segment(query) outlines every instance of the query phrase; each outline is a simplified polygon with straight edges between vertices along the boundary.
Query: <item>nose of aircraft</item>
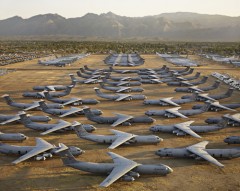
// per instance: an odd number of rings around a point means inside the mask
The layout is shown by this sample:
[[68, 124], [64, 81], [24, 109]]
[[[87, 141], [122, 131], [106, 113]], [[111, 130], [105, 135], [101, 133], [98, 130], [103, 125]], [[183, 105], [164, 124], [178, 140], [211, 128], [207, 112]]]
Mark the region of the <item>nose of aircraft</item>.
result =
[[173, 169], [167, 166], [167, 169], [168, 173], [172, 173], [173, 171]]

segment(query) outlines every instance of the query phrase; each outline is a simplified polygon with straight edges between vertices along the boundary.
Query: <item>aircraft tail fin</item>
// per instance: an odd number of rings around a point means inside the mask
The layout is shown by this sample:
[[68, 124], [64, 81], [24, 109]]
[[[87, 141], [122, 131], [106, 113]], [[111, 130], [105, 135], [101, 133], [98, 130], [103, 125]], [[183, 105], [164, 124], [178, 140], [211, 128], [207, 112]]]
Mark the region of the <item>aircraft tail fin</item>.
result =
[[73, 74], [69, 74], [69, 75], [73, 84], [74, 81], [75, 83], [76, 81], [77, 80]]
[[62, 151], [58, 153], [60, 156], [63, 162], [63, 164], [67, 166], [67, 165], [77, 162], [77, 161], [74, 156], [73, 156], [69, 150], [69, 149]]
[[40, 100], [39, 103], [40, 107], [44, 110], [49, 109], [44, 100]]
[[206, 101], [205, 103], [200, 109], [205, 112], [208, 111], [211, 105], [211, 101]]
[[194, 91], [190, 99], [192, 100], [196, 100], [196, 99], [199, 94], [199, 93], [200, 92]]
[[106, 87], [105, 86], [103, 82], [99, 82], [100, 87], [102, 88]]
[[223, 128], [227, 127], [229, 119], [224, 117], [217, 123], [218, 126]]
[[98, 94], [102, 94], [102, 93], [99, 88], [95, 87], [94, 89], [97, 95]]
[[196, 76], [197, 78], [200, 76], [200, 72], [198, 72], [195, 74], [195, 78]]
[[78, 69], [83, 73], [86, 71], [82, 68]]
[[10, 97], [8, 94], [5, 94], [1, 97], [3, 97], [8, 105], [10, 105], [14, 102]]
[[213, 84], [213, 87], [218, 88], [220, 84], [220, 81], [216, 80], [218, 81], [214, 81], [216, 82]]
[[234, 89], [233, 88], [229, 88], [225, 95], [230, 97], [233, 93]]
[[76, 133], [79, 138], [83, 137], [89, 134], [83, 127], [82, 124], [78, 123], [80, 124], [75, 125], [74, 128], [74, 129]]
[[68, 85], [66, 90], [64, 91], [68, 94], [69, 94], [74, 86], [72, 85]]
[[207, 81], [208, 77], [206, 76], [204, 76], [200, 82], [203, 83], [205, 83]]
[[20, 112], [19, 115], [21, 123], [26, 124], [32, 123], [32, 122], [29, 116], [24, 112]]
[[76, 72], [79, 77], [82, 77], [82, 73], [79, 71]]
[[46, 99], [51, 99], [52, 97], [48, 91], [43, 91], [43, 93]]
[[95, 116], [94, 113], [93, 114], [89, 107], [84, 107], [86, 108], [83, 108], [84, 115], [88, 118], [94, 117]]

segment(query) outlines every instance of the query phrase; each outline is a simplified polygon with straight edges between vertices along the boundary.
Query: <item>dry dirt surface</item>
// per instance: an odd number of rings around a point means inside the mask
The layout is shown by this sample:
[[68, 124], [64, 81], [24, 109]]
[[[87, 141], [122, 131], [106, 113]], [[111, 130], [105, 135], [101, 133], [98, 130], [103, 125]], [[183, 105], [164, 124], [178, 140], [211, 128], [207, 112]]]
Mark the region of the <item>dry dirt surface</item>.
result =
[[[116, 153], [140, 163], [147, 164], [157, 164], [162, 163], [171, 167], [175, 171], [166, 177], [150, 176], [141, 176], [134, 182], [124, 182], [120, 180], [117, 181], [107, 188], [99, 188], [99, 184], [107, 177], [104, 175], [97, 175], [84, 172], [64, 166], [60, 158], [54, 157], [45, 161], [40, 161], [28, 160], [17, 165], [13, 165], [10, 163], [18, 157], [12, 156], [0, 155], [0, 190], [110, 190], [123, 190], [127, 191], [134, 190], [172, 190], [189, 190], [193, 191], [198, 190], [240, 190], [240, 159], [224, 160], [219, 161], [225, 165], [225, 168], [221, 169], [205, 161], [199, 161], [192, 159], [159, 158], [154, 152], [160, 148], [187, 146], [205, 140], [211, 141], [207, 148], [223, 148], [240, 147], [239, 145], [228, 145], [223, 142], [224, 137], [235, 135], [240, 135], [239, 127], [231, 127], [219, 131], [203, 134], [201, 140], [189, 136], [181, 137], [171, 134], [157, 133], [157, 135], [165, 140], [157, 145], [129, 145], [121, 146], [114, 150]], [[49, 66], [42, 66], [38, 65], [36, 60], [6, 66], [1, 68], [17, 69], [16, 71], [0, 77], [0, 94], [10, 94], [16, 101], [23, 102], [30, 102], [35, 99], [22, 98], [22, 93], [26, 91], [30, 91], [34, 85], [66, 84], [70, 83], [69, 73], [76, 73], [77, 69], [86, 64], [91, 68], [106, 68], [103, 59], [108, 55], [93, 55], [76, 62], [71, 66], [61, 68]], [[10, 124], [0, 127], [1, 132], [20, 132], [30, 137], [29, 139], [21, 143], [10, 143], [20, 145], [35, 145], [35, 137], [41, 137], [53, 144], [57, 144], [61, 142], [67, 145], [72, 145], [77, 146], [86, 151], [83, 155], [77, 157], [77, 160], [103, 163], [106, 162], [112, 162], [111, 159], [107, 154], [108, 150], [108, 145], [99, 144], [84, 140], [79, 139], [75, 133], [53, 133], [42, 137], [39, 132], [28, 129], [20, 124]], [[103, 116], [113, 116], [115, 112], [137, 116], [144, 115], [144, 112], [150, 109], [162, 109], [168, 107], [148, 106], [143, 106], [142, 101], [120, 102], [114, 102], [97, 97], [94, 92], [93, 88], [100, 85], [77, 85], [68, 97], [95, 98], [102, 102], [97, 105], [89, 106], [94, 109], [99, 109], [103, 111]], [[239, 69], [225, 64], [220, 64], [201, 59], [197, 56], [191, 56], [190, 58], [200, 61], [203, 66], [195, 68], [194, 72], [200, 71], [202, 75], [209, 75], [215, 71], [222, 73], [226, 73], [239, 78], [240, 76]], [[187, 93], [178, 93], [174, 92], [174, 87], [170, 87], [164, 84], [145, 84], [141, 86], [145, 89], [144, 94], [150, 99], [157, 99], [167, 97], [179, 98]], [[204, 120], [209, 117], [216, 117], [228, 113], [232, 114], [236, 112], [220, 111], [222, 112], [209, 112], [186, 119], [166, 119], [158, 117], [154, 117], [157, 121], [153, 124], [173, 124], [183, 122], [189, 120], [195, 120], [194, 124], [205, 125]], [[175, 67], [171, 64], [167, 63], [156, 55], [141, 55], [145, 60], [145, 64], [137, 68], [152, 68], [161, 67], [164, 63], [173, 68]], [[64, 119], [70, 122], [77, 121], [83, 123], [94, 124], [98, 129], [93, 133], [100, 134], [110, 134], [109, 129], [111, 129], [110, 125], [99, 125], [87, 120], [84, 116], [65, 117]], [[141, 125], [123, 126], [115, 127], [119, 130], [141, 135], [147, 134], [150, 135], [149, 127], [153, 125]], [[1, 98], [0, 105], [0, 114], [14, 114], [20, 111], [7, 105]], [[221, 103], [240, 103], [239, 91], [235, 91], [232, 97], [222, 100]], [[208, 93], [212, 94], [225, 92], [229, 87], [221, 82], [221, 87]], [[210, 76], [206, 84], [198, 86], [206, 86], [211, 84], [216, 80]], [[196, 102], [189, 104], [182, 105], [182, 109], [190, 109]], [[29, 111], [30, 114], [47, 115], [40, 111]], [[59, 118], [53, 117], [52, 124]], [[130, 74], [124, 74], [125, 77]]]

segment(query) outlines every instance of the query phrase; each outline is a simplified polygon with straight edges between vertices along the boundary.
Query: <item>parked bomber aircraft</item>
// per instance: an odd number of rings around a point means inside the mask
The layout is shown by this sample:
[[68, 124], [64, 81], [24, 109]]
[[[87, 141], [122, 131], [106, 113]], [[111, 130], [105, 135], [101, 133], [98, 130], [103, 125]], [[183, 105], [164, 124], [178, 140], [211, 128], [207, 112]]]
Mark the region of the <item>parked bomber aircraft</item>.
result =
[[96, 79], [94, 78], [84, 79], [86, 80], [77, 79], [73, 74], [69, 74], [70, 77], [72, 81], [72, 83], [88, 84], [94, 84], [99, 83], [99, 79], [97, 77]]
[[161, 164], [155, 165], [152, 164], [148, 165], [137, 163], [136, 162], [129, 159], [123, 157], [112, 152], [108, 152], [108, 155], [112, 158], [113, 162], [114, 163], [97, 163], [87, 162], [77, 161], [71, 153], [67, 150], [66, 150], [59, 153], [64, 164], [64, 165], [80, 170], [92, 173], [101, 174], [105, 174], [109, 176], [99, 185], [102, 187], [107, 187], [109, 186], [117, 180], [121, 178], [125, 181], [133, 181], [138, 177], [141, 175], [146, 174], [162, 175], [166, 175], [174, 171], [169, 167], [165, 165]]
[[160, 139], [158, 136], [152, 135], [148, 135], [142, 136], [124, 132], [111, 129], [110, 131], [115, 135], [97, 135], [88, 133], [82, 126], [80, 123], [75, 122], [75, 129], [76, 133], [79, 138], [84, 139], [95, 142], [100, 143], [112, 144], [107, 148], [112, 149], [114, 149], [119, 146], [125, 144], [133, 144], [137, 143], [152, 144], [156, 144], [163, 140], [164, 139]]
[[72, 105], [77, 106], [75, 105], [90, 104], [98, 104], [99, 102], [98, 100], [94, 99], [89, 99], [73, 98], [69, 98], [61, 99], [52, 97], [49, 93], [50, 92], [45, 91], [43, 92], [45, 97], [48, 101], [52, 101], [53, 102], [62, 104], [64, 106], [68, 105]]
[[[226, 109], [227, 108], [232, 109], [232, 110], [236, 109], [240, 107], [240, 104], [238, 103], [224, 104], [220, 104], [225, 107], [218, 107], [219, 102], [216, 101], [215, 104], [212, 104], [209, 109], [209, 111], [221, 111]], [[192, 109], [198, 109], [202, 107], [204, 105], [200, 104], [197, 104], [193, 106]]]
[[[51, 109], [46, 106], [48, 105], [46, 105], [44, 100], [40, 100], [42, 101], [39, 101], [39, 104], [43, 112], [48, 113], [54, 115], [59, 115], [59, 117], [63, 117], [71, 115], [84, 115], [83, 109], [75, 107], [71, 107], [70, 109]], [[91, 111], [95, 114], [93, 115], [100, 115], [103, 113], [99, 110], [93, 110]]]
[[[151, 105], [168, 106], [178, 106], [182, 104], [188, 103], [196, 101], [196, 99], [199, 94], [196, 92], [195, 92], [187, 99], [171, 99], [174, 97], [163, 98], [156, 100], [144, 100], [143, 104], [146, 105]], [[208, 100], [214, 101], [214, 99], [210, 98]], [[207, 96], [206, 97], [207, 99]]]
[[172, 109], [158, 110], [149, 110], [145, 112], [146, 115], [151, 116], [164, 116], [170, 118], [174, 118], [179, 117], [184, 118], [188, 118], [187, 116], [195, 115], [203, 113], [208, 111], [210, 107], [216, 107], [233, 111], [236, 111], [229, 108], [223, 106], [218, 103], [220, 102], [216, 102], [210, 103], [212, 102], [207, 101], [202, 107], [198, 109], [180, 110], [178, 110], [182, 107], [170, 108]]
[[218, 88], [220, 84], [220, 81], [215, 81], [213, 85], [205, 87], [198, 88], [197, 86], [187, 87], [179, 87], [174, 90], [177, 92], [189, 92], [191, 93], [195, 91], [201, 92], [213, 90]]
[[95, 115], [90, 109], [91, 108], [84, 108], [83, 110], [86, 117], [91, 121], [101, 124], [111, 124], [112, 128], [113, 127], [117, 126], [121, 124], [121, 125], [128, 126], [132, 124], [133, 123], [152, 123], [156, 121], [156, 120], [150, 117], [145, 116], [135, 117], [123, 114], [116, 114], [116, 116], [112, 117], [104, 117]]
[[[19, 114], [15, 114], [17, 115], [0, 115], [0, 122], [1, 122], [0, 124], [3, 125], [13, 122], [20, 122], [20, 118]], [[33, 116], [31, 115], [29, 116], [32, 121], [39, 122], [47, 122], [51, 120], [51, 118], [47, 116]]]
[[[62, 120], [58, 120], [58, 122], [54, 124], [46, 124], [33, 122], [29, 116], [24, 112], [23, 112], [19, 114], [21, 123], [27, 128], [28, 128], [39, 131], [45, 131], [40, 135], [45, 135], [54, 132], [58, 132], [73, 131], [74, 129], [74, 125], [66, 121]], [[91, 132], [95, 130], [96, 128], [92, 125], [86, 124], [82, 124], [83, 128], [88, 132]]]
[[51, 85], [39, 86], [35, 86], [34, 85], [33, 90], [38, 91], [45, 91], [43, 90], [50, 91], [62, 91], [67, 89], [68, 87], [68, 86], [72, 85], [75, 86], [76, 84], [77, 83], [73, 83], [69, 85]]
[[209, 124], [214, 124], [219, 123], [222, 119], [227, 118], [228, 122], [228, 125], [232, 126], [236, 126], [239, 127], [240, 125], [240, 114], [238, 113], [233, 115], [226, 114], [219, 118], [217, 118], [219, 117], [209, 118], [204, 121]]
[[231, 136], [224, 139], [225, 144], [226, 143], [231, 144], [240, 144], [240, 136]]
[[115, 86], [141, 86], [142, 83], [138, 81], [110, 81], [105, 78], [102, 78], [102, 82], [107, 83], [105, 84], [109, 84]]
[[[210, 99], [208, 98], [212, 98], [214, 100], [218, 100], [227, 98], [232, 96], [234, 90], [233, 88], [229, 88], [226, 93], [224, 93], [213, 95], [204, 94], [200, 94], [196, 97], [196, 101], [206, 101]], [[192, 96], [189, 95], [185, 95], [180, 98], [185, 99], [187, 99]]]
[[99, 83], [101, 87], [101, 88], [111, 91], [113, 91], [117, 93], [121, 93], [136, 92], [143, 92], [144, 90], [143, 88], [139, 87], [133, 88], [135, 87], [131, 87], [127, 86], [129, 87], [123, 86], [115, 86], [115, 87], [103, 85], [105, 84], [101, 82]]
[[184, 148], [163, 148], [157, 151], [156, 154], [157, 155], [161, 157], [174, 157], [189, 158], [200, 159], [204, 159], [220, 167], [224, 167], [224, 165], [219, 162], [214, 158], [212, 157], [223, 158], [236, 158], [240, 157], [240, 148], [222, 149], [207, 149], [205, 148], [206, 146], [209, 142], [208, 141], [204, 141]]
[[200, 81], [192, 82], [181, 80], [182, 81], [172, 82], [167, 83], [167, 85], [172, 86], [193, 86], [202, 84], [206, 83], [206, 82], [208, 78], [207, 76], [204, 76]]
[[19, 133], [4, 133], [0, 132], [0, 141], [23, 141], [27, 139], [28, 137], [23, 134]]
[[196, 133], [203, 133], [216, 131], [227, 127], [228, 120], [226, 119], [222, 119], [218, 124], [209, 126], [210, 125], [206, 125], [196, 126], [190, 125], [195, 122], [194, 121], [190, 121], [176, 124], [170, 125], [157, 125], [150, 127], [150, 129], [149, 130], [153, 132], [157, 132], [172, 133], [178, 135], [176, 136], [181, 136], [190, 135], [196, 138], [202, 138]]
[[[7, 94], [5, 94], [1, 97], [3, 97], [8, 105], [22, 109], [27, 110], [25, 111], [30, 110], [38, 109], [38, 111], [40, 106], [38, 102], [39, 101], [35, 101], [31, 103], [22, 103], [14, 102], [12, 98]], [[56, 109], [62, 109], [64, 106], [60, 104], [46, 104], [49, 108]]]
[[[62, 97], [70, 94], [71, 91], [74, 86], [72, 85], [66, 87], [68, 88], [64, 91], [56, 92], [50, 92], [50, 95], [53, 97]], [[45, 97], [43, 92], [26, 92], [22, 94], [23, 97], [27, 97], [40, 98], [45, 98]]]
[[[61, 143], [57, 146], [51, 144], [44, 140], [40, 138], [36, 138], [36, 146], [19, 146], [11, 145], [0, 143], [0, 153], [7, 154], [11, 154], [22, 155], [22, 156], [12, 162], [13, 164], [17, 164], [31, 158], [33, 158], [36, 160], [44, 160], [49, 157], [49, 158], [63, 150], [66, 150], [68, 147], [65, 145]], [[77, 147], [71, 146], [69, 149], [72, 155], [79, 155], [83, 153], [83, 151]]]
[[146, 96], [142, 94], [106, 94], [102, 92], [101, 92], [99, 88], [95, 87], [94, 89], [95, 91], [97, 96], [105, 99], [117, 101], [125, 101], [138, 100], [142, 100], [146, 99]]

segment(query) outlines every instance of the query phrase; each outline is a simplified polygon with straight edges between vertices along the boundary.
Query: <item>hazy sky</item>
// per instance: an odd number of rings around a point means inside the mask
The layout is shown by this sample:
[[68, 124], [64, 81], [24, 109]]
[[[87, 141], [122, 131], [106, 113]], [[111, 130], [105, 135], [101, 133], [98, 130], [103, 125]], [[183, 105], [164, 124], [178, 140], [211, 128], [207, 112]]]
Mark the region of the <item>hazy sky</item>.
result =
[[116, 14], [124, 16], [129, 16], [133, 17], [137, 16], [156, 15], [161, 13], [170, 12], [191, 12], [211, 14], [219, 14], [231, 16], [240, 16], [240, 0], [0, 0], [0, 19], [3, 19], [17, 15], [26, 18], [39, 14], [52, 13], [56, 13], [61, 15], [67, 18], [74, 17], [79, 17], [84, 15], [89, 12], [98, 14], [105, 13], [110, 11]]

